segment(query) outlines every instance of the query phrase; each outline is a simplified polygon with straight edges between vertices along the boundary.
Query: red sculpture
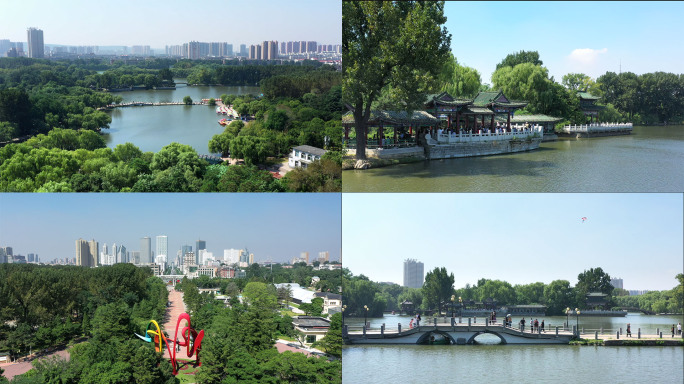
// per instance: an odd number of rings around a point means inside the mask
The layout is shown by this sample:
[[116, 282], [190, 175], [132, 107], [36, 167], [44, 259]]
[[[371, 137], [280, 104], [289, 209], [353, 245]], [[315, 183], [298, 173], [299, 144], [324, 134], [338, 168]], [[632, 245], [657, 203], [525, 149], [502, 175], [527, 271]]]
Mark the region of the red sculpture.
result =
[[[176, 358], [176, 348], [171, 347], [171, 343], [180, 346], [186, 346], [186, 353], [188, 357], [196, 356], [196, 365], [201, 366], [199, 354], [201, 347], [201, 343], [204, 336], [204, 331], [200, 329], [199, 333], [191, 327], [190, 315], [186, 313], [182, 313], [178, 319], [173, 340], [169, 341], [159, 327], [155, 320], [151, 320], [145, 335], [149, 334], [155, 337], [136, 335], [146, 342], [154, 342], [157, 352], [162, 352], [162, 341], [166, 344], [173, 369], [173, 374], [177, 375], [179, 369], [179, 365]], [[186, 320], [187, 324], [181, 330], [182, 341], [178, 339], [178, 331], [182, 320]], [[156, 327], [156, 331], [150, 328], [150, 323]]]

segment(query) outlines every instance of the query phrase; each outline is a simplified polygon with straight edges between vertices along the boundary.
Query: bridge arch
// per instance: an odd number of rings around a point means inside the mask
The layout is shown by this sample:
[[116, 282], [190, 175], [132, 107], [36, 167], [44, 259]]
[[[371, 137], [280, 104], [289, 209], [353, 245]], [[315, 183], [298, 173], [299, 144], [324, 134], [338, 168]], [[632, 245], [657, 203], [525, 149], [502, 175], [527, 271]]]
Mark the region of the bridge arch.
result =
[[497, 336], [501, 341], [500, 345], [504, 345], [507, 344], [507, 340], [500, 333], [493, 331], [487, 330], [483, 330], [485, 331], [479, 331], [474, 334], [467, 340], [467, 344], [474, 344], [475, 342], [475, 338], [480, 335], [485, 334], [491, 334]]
[[452, 345], [456, 344], [456, 340], [452, 337], [452, 335], [447, 332], [436, 330], [432, 330], [434, 331], [425, 332], [416, 342], [416, 344], [429, 344], [431, 336], [437, 335], [441, 336], [448, 341], [448, 344]]

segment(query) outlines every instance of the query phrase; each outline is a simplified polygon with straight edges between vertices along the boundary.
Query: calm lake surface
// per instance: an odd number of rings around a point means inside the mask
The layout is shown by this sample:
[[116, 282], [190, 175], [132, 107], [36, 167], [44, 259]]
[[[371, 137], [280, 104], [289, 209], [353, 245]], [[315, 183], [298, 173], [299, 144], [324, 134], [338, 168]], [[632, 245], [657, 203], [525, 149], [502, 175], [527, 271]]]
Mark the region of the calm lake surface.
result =
[[[593, 382], [628, 383], [652, 382], [657, 383], [682, 383], [684, 379], [684, 347], [608, 347], [553, 345], [501, 345], [486, 344], [461, 346], [451, 345], [401, 345], [343, 346], [343, 383], [426, 383], [484, 382], [488, 383], [573, 382], [584, 383]], [[654, 333], [657, 328], [667, 328], [668, 333], [663, 332], [663, 337], [670, 338], [669, 330], [672, 324], [682, 320], [682, 316], [648, 316], [631, 313], [622, 318], [579, 317], [580, 328], [593, 328], [616, 329], [630, 323], [635, 337], [637, 328]], [[401, 322], [403, 327], [408, 325], [411, 317], [386, 315], [383, 319], [369, 319], [372, 327], [379, 327], [384, 321], [388, 328], [396, 329], [396, 323]], [[543, 317], [546, 324], [561, 326], [566, 320], [565, 316]], [[346, 318], [344, 324], [362, 326], [363, 319]], [[570, 316], [570, 325], [575, 325], [575, 316]], [[477, 341], [488, 342], [484, 335]], [[514, 323], [521, 319], [514, 317]]]
[[[165, 146], [173, 142], [190, 145], [200, 154], [209, 154], [208, 143], [213, 135], [221, 133], [225, 129], [217, 123], [223, 117], [215, 114], [215, 107], [196, 105], [191, 106], [179, 105], [175, 106], [152, 106], [117, 108], [111, 111], [112, 122], [109, 129], [103, 130], [108, 147], [113, 148], [117, 145], [129, 142], [133, 143], [143, 151], [157, 152]], [[189, 87], [180, 84], [176, 90], [153, 90], [118, 92], [114, 94], [122, 97], [124, 102], [138, 101], [149, 102], [166, 102], [181, 101], [186, 96], [190, 96], [195, 102], [205, 98], [219, 98], [221, 94], [234, 94], [238, 95], [249, 94], [257, 95], [261, 93], [259, 87], [247, 86], [195, 86]]]
[[635, 126], [632, 135], [582, 139], [563, 139], [553, 142], [542, 143], [540, 149], [522, 153], [469, 158], [437, 160], [379, 168], [361, 171], [351, 170], [343, 172], [343, 192], [680, 192], [684, 190], [684, 175], [681, 171], [681, 166], [684, 162], [684, 125], [651, 127]]

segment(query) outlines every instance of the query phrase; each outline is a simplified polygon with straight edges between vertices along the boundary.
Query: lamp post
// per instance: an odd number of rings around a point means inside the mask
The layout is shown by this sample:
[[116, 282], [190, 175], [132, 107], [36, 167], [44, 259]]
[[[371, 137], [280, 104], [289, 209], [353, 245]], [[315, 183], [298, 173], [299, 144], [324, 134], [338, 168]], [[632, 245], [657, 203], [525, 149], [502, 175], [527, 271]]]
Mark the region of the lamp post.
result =
[[342, 307], [342, 316], [343, 328], [344, 326], [344, 313], [346, 309], [346, 307], [348, 306], [344, 305]]
[[579, 325], [579, 320], [580, 310], [577, 308], [575, 308], [576, 318], [577, 322], [576, 323], [577, 328], [577, 332], [578, 338], [580, 334]]
[[367, 314], [369, 309], [366, 304], [365, 306], [364, 304], [365, 313], [364, 311], [364, 329], [367, 325]]
[[452, 318], [454, 318], [454, 309], [455, 295], [452, 295], [451, 298], [452, 315]]
[[565, 309], [566, 315], [566, 327], [569, 327], [569, 314], [571, 310], [569, 307], [566, 307], [566, 311]]

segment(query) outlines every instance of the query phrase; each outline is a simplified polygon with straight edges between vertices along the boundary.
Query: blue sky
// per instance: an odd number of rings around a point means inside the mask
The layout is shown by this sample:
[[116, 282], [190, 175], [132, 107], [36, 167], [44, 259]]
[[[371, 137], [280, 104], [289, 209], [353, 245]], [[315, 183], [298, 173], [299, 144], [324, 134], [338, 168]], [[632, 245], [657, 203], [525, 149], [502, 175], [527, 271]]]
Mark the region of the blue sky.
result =
[[[426, 273], [436, 267], [445, 267], [454, 274], [456, 287], [474, 284], [481, 278], [505, 280], [512, 284], [523, 284], [541, 281], [547, 284], [556, 279], [564, 279], [575, 285], [578, 274], [591, 268], [600, 267], [612, 277], [623, 278], [625, 289], [644, 289], [655, 290], [672, 289], [676, 284], [675, 275], [684, 272], [682, 194], [434, 194], [343, 194], [343, 265], [356, 275], [364, 274], [374, 281], [388, 281], [403, 284], [403, 259], [412, 258], [424, 262]], [[583, 224], [581, 217], [588, 217]]]
[[285, 2], [274, 0], [252, 0], [248, 1], [210, 0], [193, 1], [185, 0], [128, 0], [106, 1], [64, 0], [55, 1], [37, 0], [0, 0], [0, 38], [26, 42], [28, 26], [44, 30], [44, 43], [49, 44], [80, 45], [150, 45], [153, 49], [187, 42], [193, 40], [252, 44], [268, 40], [288, 41], [293, 40], [312, 40], [328, 44], [341, 44], [341, 1], [289, 0]]
[[194, 251], [197, 238], [207, 241], [207, 249], [217, 255], [223, 256], [223, 249], [247, 247], [255, 256], [255, 261], [288, 261], [305, 250], [316, 256], [322, 251], [329, 251], [331, 260], [339, 260], [341, 245], [341, 219], [340, 194], [126, 194], [4, 194], [0, 195], [0, 246], [12, 246], [16, 254], [38, 253], [42, 261], [68, 257], [73, 258], [75, 254], [75, 241], [80, 237], [87, 240], [94, 239], [111, 247], [114, 242], [125, 245], [129, 251], [140, 250], [140, 238], [148, 236], [153, 238], [158, 235], [167, 235], [172, 255], [183, 245], [192, 245]]
[[566, 73], [585, 73], [594, 79], [608, 71], [619, 72], [621, 67], [623, 72], [631, 71], [637, 74], [660, 71], [682, 74], [684, 52], [679, 43], [684, 2], [507, 2], [447, 2], [445, 9], [447, 20], [445, 25], [452, 36], [452, 51], [461, 64], [473, 67], [479, 71], [483, 82], [491, 84], [491, 76], [496, 66], [506, 55], [522, 50], [539, 52], [544, 65], [559, 83]]

